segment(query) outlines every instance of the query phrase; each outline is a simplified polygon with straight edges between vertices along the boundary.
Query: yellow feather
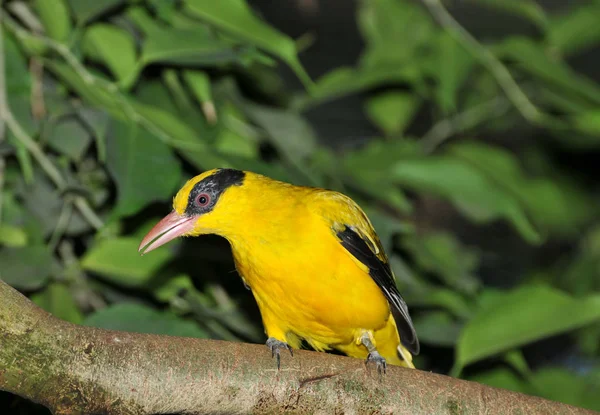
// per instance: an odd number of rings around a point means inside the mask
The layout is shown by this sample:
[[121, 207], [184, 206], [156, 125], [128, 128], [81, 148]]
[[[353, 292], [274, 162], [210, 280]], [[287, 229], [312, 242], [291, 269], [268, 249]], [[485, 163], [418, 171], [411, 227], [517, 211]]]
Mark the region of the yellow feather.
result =
[[[398, 331], [387, 300], [382, 291], [369, 274], [369, 269], [343, 247], [335, 233], [346, 224], [351, 224], [379, 258], [388, 261], [379, 240], [365, 214], [350, 198], [339, 193], [319, 189], [295, 186], [246, 171], [243, 183], [225, 190], [213, 210], [200, 216], [190, 235], [213, 233], [223, 236], [230, 242], [237, 270], [251, 289], [259, 307], [267, 335], [286, 342], [297, 349], [303, 339], [317, 350], [337, 349], [353, 357], [366, 358], [368, 351], [360, 342], [361, 333], [368, 332], [380, 354], [391, 364], [413, 367], [411, 354], [401, 345]], [[194, 185], [216, 171], [209, 171], [188, 181], [174, 199], [174, 210], [182, 215]]]

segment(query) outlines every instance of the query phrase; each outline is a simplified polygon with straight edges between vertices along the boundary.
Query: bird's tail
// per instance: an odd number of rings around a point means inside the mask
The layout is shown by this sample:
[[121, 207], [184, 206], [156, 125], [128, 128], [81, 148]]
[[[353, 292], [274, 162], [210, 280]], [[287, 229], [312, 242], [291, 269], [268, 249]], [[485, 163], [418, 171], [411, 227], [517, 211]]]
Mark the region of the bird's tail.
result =
[[375, 332], [374, 335], [377, 349], [389, 364], [401, 366], [409, 368], [415, 368], [412, 359], [411, 353], [402, 345], [395, 321], [393, 318], [389, 318], [385, 327]]
[[404, 364], [403, 365], [403, 366], [414, 369], [415, 367], [412, 360], [412, 356], [410, 352], [401, 344], [400, 344], [397, 349], [398, 353], [402, 359]]

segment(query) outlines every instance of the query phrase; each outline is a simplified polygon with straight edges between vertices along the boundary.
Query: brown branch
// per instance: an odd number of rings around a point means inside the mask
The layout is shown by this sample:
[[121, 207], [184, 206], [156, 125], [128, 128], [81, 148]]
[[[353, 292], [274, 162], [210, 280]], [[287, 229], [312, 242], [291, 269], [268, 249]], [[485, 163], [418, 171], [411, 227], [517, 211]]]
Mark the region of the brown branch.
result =
[[589, 414], [593, 412], [562, 404], [431, 373], [390, 366], [387, 374], [380, 378], [372, 366], [367, 368], [361, 360], [307, 351], [283, 356], [281, 372], [277, 370], [265, 346], [207, 340], [118, 332], [74, 325], [57, 319], [39, 308], [0, 280], [0, 388], [47, 406], [56, 414], [88, 413], [134, 414], [184, 413], [188, 414], [245, 413], [336, 413], [451, 414], [474, 413], [499, 414], [533, 413], [538, 414]]

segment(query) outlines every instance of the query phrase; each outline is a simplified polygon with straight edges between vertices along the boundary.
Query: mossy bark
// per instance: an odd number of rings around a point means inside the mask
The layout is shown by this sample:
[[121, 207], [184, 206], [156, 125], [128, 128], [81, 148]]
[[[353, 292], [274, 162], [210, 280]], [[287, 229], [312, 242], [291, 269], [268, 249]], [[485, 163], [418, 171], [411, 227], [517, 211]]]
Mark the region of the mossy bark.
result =
[[282, 354], [282, 368], [279, 372], [264, 345], [256, 345], [112, 331], [74, 325], [57, 319], [39, 308], [0, 280], [0, 388], [45, 405], [57, 414], [160, 414], [175, 413], [198, 414], [294, 413], [419, 414], [584, 414], [592, 412], [562, 404], [431, 373], [389, 366], [387, 375], [379, 377], [375, 369], [356, 359], [300, 350], [292, 356]]

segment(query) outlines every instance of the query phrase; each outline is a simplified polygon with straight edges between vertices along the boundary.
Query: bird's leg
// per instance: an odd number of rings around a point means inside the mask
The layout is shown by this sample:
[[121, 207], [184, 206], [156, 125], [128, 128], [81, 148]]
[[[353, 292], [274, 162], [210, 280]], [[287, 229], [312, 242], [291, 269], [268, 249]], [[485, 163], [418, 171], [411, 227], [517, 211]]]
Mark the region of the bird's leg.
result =
[[269, 337], [266, 343], [267, 347], [271, 350], [272, 357], [276, 357], [277, 367], [279, 371], [280, 367], [280, 359], [281, 361], [280, 352], [281, 349], [287, 349], [290, 353], [293, 358], [293, 351], [289, 344], [285, 342], [278, 340], [273, 337]]
[[376, 363], [377, 369], [380, 374], [383, 372], [385, 375], [387, 364], [385, 358], [382, 357], [377, 350], [374, 344], [373, 338], [370, 332], [365, 331], [360, 338], [360, 342], [366, 347], [369, 353], [367, 357], [367, 362], [372, 361]]

